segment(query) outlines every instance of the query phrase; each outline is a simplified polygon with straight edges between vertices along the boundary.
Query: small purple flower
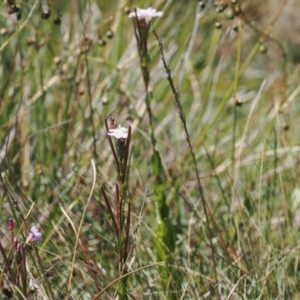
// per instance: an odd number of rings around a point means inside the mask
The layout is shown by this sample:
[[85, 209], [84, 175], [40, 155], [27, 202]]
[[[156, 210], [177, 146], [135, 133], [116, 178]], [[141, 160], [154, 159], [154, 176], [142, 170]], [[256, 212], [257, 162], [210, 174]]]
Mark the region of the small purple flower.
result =
[[39, 231], [36, 226], [34, 226], [30, 229], [29, 236], [27, 238], [26, 243], [28, 243], [38, 241], [42, 241], [42, 235]]
[[8, 227], [10, 231], [14, 231], [15, 225], [14, 221], [11, 217], [8, 221]]

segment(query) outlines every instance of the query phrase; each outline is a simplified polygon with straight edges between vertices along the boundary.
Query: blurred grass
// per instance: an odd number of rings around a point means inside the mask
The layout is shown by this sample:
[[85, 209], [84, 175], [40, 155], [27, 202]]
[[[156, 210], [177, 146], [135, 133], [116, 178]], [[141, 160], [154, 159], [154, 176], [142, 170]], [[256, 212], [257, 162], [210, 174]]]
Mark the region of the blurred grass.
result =
[[[170, 299], [172, 294], [179, 299], [199, 299], [209, 292], [211, 298], [233, 299], [280, 298], [288, 299], [297, 298], [299, 275], [298, 255], [299, 233], [299, 200], [297, 195], [299, 171], [299, 105], [297, 101], [299, 90], [299, 66], [284, 59], [275, 42], [266, 42], [268, 53], [258, 52], [261, 36], [244, 23], [239, 34], [231, 30], [237, 19], [229, 21], [222, 15], [218, 15], [209, 2], [196, 30], [196, 38], [190, 41], [196, 18], [197, 1], [116, 1], [112, 2], [90, 1], [50, 2], [51, 19], [42, 20], [39, 4], [26, 22], [33, 2], [22, 3], [22, 19], [18, 21], [8, 13], [5, 5], [1, 7], [0, 104], [0, 169], [9, 193], [1, 192], [1, 231], [8, 250], [7, 219], [14, 216], [21, 222], [12, 202], [17, 201], [24, 215], [33, 207], [28, 218], [29, 224], [39, 224], [45, 241], [37, 246], [57, 299], [65, 299], [67, 285], [75, 243], [75, 235], [71, 223], [78, 229], [83, 209], [91, 189], [93, 176], [90, 159], [95, 160], [97, 171], [97, 183], [82, 229], [76, 259], [74, 277], [70, 299], [90, 299], [119, 277], [114, 232], [99, 187], [104, 184], [111, 195], [116, 178], [113, 160], [104, 131], [104, 119], [111, 115], [123, 126], [133, 126], [127, 199], [132, 203], [132, 242], [133, 246], [131, 270], [139, 270], [129, 275], [129, 293], [137, 299]], [[164, 17], [154, 21], [154, 26], [162, 40], [174, 81], [179, 90], [180, 96], [203, 185], [205, 197], [211, 212], [218, 278], [215, 278], [203, 211], [198, 192], [195, 172], [172, 94], [165, 76], [156, 39], [150, 33], [149, 46], [151, 61], [151, 88], [154, 98], [152, 105], [155, 133], [167, 178], [166, 184], [171, 220], [177, 231], [176, 250], [171, 253], [174, 265], [168, 266], [169, 278], [173, 290], [161, 290], [159, 284], [160, 268], [156, 263], [154, 244], [157, 228], [153, 197], [154, 179], [150, 166], [151, 155], [148, 121], [144, 105], [144, 90], [132, 23], [124, 11], [125, 7], [150, 7], [164, 11]], [[117, 285], [112, 285], [100, 299], [112, 299]], [[237, 75], [236, 64], [239, 37], [241, 42], [241, 63]], [[52, 23], [58, 10], [63, 18], [60, 27]], [[223, 25], [222, 30], [215, 29], [214, 22], [218, 19]], [[106, 35], [108, 29], [114, 33], [110, 40]], [[237, 100], [242, 102], [242, 106], [234, 106]], [[101, 46], [102, 38], [107, 44]], [[93, 280], [93, 271], [98, 281]]]

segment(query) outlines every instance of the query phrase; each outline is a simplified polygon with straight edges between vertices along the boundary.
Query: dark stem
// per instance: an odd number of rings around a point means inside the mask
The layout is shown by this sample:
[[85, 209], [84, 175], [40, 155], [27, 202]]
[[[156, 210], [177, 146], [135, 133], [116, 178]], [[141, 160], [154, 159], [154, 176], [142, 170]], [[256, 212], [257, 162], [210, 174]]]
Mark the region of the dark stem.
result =
[[7, 268], [9, 275], [13, 283], [13, 284], [17, 285], [16, 277], [10, 266], [10, 264], [5, 252], [2, 246], [1, 241], [0, 244], [0, 251], [2, 255], [4, 262], [4, 268], [3, 273], [6, 267]]
[[106, 194], [106, 193], [103, 187], [102, 186], [100, 187], [102, 195], [105, 201], [107, 207], [111, 216], [113, 223], [117, 236], [118, 236], [118, 231], [119, 233], [117, 223], [115, 219], [115, 217], [111, 208], [111, 206]]
[[217, 275], [215, 255], [215, 250], [212, 241], [213, 236], [210, 227], [210, 222], [209, 217], [211, 214], [208, 207], [205, 199], [203, 190], [197, 165], [196, 158], [192, 145], [187, 127], [186, 120], [180, 100], [179, 95], [174, 85], [173, 80], [171, 74], [171, 70], [166, 62], [163, 50], [163, 45], [161, 40], [158, 36], [155, 30], [152, 25], [152, 30], [158, 42], [161, 54], [161, 59], [167, 75], [166, 77], [168, 81], [175, 99], [176, 104], [178, 108], [178, 113], [180, 118], [183, 125], [187, 143], [190, 150], [196, 175], [200, 197], [204, 212], [207, 222], [207, 226], [211, 251], [212, 255], [212, 259], [214, 267], [215, 276], [215, 280], [217, 280]]
[[112, 140], [111, 136], [107, 135], [107, 132], [109, 132], [109, 127], [107, 121], [107, 119], [105, 119], [105, 123], [106, 135], [108, 139], [110, 146], [111, 149], [113, 154], [117, 169], [118, 174], [120, 174], [120, 170], [121, 170], [118, 157], [115, 150]]
[[128, 160], [129, 150], [131, 135], [131, 128], [129, 125], [128, 130], [128, 135], [126, 141], [126, 145], [124, 161], [123, 167], [121, 171], [122, 171], [122, 174], [121, 181], [123, 185], [125, 182], [125, 178], [127, 170], [127, 164]]
[[125, 234], [124, 249], [124, 265], [127, 258], [128, 252], [129, 235], [130, 225], [131, 217], [130, 219], [131, 214], [130, 216], [131, 210], [131, 206], [129, 202], [128, 207], [127, 215], [126, 230]]

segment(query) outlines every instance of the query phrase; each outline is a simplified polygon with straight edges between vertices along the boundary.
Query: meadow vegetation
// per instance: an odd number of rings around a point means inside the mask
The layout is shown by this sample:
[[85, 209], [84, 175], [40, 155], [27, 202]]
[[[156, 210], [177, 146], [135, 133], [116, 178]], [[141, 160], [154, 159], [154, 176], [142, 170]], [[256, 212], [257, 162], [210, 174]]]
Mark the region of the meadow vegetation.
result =
[[[259, 7], [239, 0], [207, 1], [120, 0], [116, 1], [84, 0], [80, 1], [11, 0], [2, 2], [0, 9], [0, 218], [0, 282], [3, 299], [294, 299], [300, 298], [299, 287], [300, 276], [299, 253], [300, 229], [299, 142], [299, 67], [295, 50], [296, 39], [280, 31], [288, 1], [281, 1], [263, 20]], [[151, 7], [164, 14], [157, 15], [150, 21], [140, 17], [137, 8]]]

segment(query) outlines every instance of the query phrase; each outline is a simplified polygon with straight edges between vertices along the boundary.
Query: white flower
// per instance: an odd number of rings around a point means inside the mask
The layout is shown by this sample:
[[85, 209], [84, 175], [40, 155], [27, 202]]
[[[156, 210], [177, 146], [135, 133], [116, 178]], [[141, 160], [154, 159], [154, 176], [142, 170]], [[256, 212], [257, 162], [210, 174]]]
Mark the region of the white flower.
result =
[[143, 9], [137, 8], [136, 11], [132, 12], [127, 16], [130, 18], [135, 18], [137, 15], [138, 20], [140, 20], [144, 19], [146, 22], [147, 24], [152, 18], [157, 17], [161, 17], [163, 16], [163, 12], [159, 12], [154, 9], [150, 7], [151, 8], [145, 9]]
[[121, 139], [126, 139], [128, 135], [128, 128], [121, 127], [119, 126], [118, 128], [114, 129], [110, 129], [107, 133], [108, 135], [113, 136], [118, 139], [123, 138]]

